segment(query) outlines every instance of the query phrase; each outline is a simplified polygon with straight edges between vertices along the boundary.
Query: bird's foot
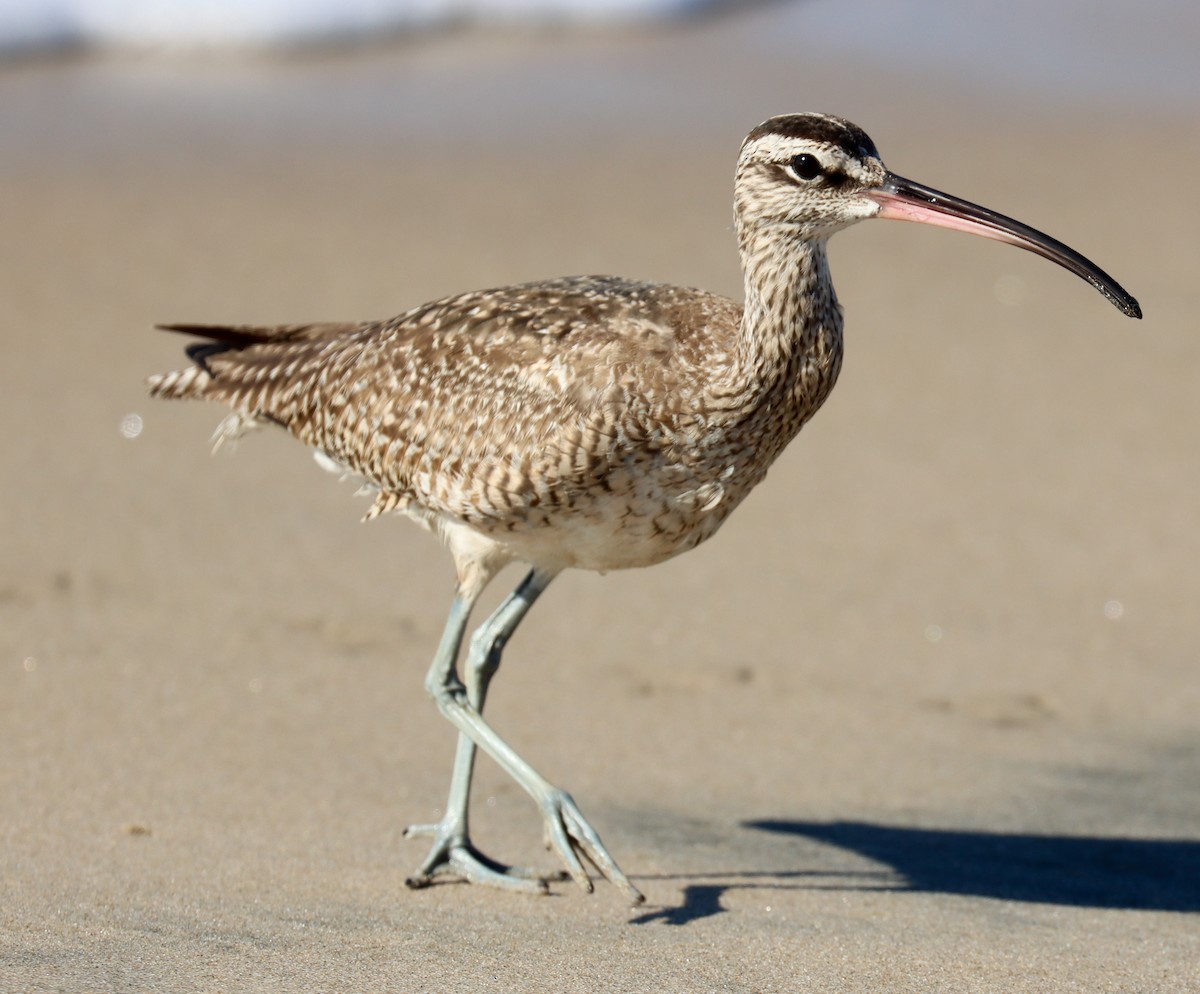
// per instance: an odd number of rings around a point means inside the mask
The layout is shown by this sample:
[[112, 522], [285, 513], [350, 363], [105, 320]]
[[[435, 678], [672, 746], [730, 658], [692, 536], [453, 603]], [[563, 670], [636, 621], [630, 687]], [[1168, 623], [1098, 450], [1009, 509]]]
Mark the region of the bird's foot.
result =
[[405, 881], [407, 886], [414, 889], [430, 886], [439, 878], [455, 879], [530, 894], [547, 894], [549, 882], [567, 879], [567, 874], [562, 871], [540, 871], [525, 867], [509, 866], [494, 860], [480, 852], [463, 832], [455, 826], [442, 823], [413, 825], [406, 828], [404, 834], [407, 838], [430, 837], [434, 839], [434, 846], [417, 872]]
[[583, 865], [581, 857], [585, 858], [598, 870], [602, 877], [624, 892], [634, 906], [643, 903], [644, 897], [622, 872], [601, 841], [598, 835], [579, 809], [569, 794], [557, 788], [551, 788], [537, 798], [544, 820], [544, 840], [547, 848], [556, 851], [566, 866], [568, 874], [589, 894], [593, 889], [593, 884]]
[[435, 839], [431, 851], [417, 872], [405, 881], [413, 889], [431, 885], [439, 876], [531, 894], [546, 894], [550, 882], [571, 878], [589, 893], [595, 888], [583, 862], [584, 858], [607, 880], [623, 892], [635, 906], [643, 903], [644, 897], [622, 872], [570, 795], [556, 788], [550, 788], [537, 800], [544, 819], [544, 842], [547, 849], [555, 851], [566, 866], [566, 871], [547, 872], [499, 863], [477, 850], [456, 820], [408, 826], [403, 834], [408, 838], [429, 837]]

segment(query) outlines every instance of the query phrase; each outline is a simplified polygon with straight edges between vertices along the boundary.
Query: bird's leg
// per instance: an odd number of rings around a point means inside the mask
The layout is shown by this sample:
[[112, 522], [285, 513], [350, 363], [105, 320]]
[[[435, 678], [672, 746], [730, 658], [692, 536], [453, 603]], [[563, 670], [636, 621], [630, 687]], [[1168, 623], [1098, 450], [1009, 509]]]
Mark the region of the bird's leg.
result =
[[[596, 832], [567, 793], [553, 786], [526, 762], [487, 724], [468, 694], [478, 693], [480, 706], [486, 694], [487, 683], [497, 667], [503, 645], [554, 574], [535, 570], [483, 626], [473, 642], [472, 658], [478, 661], [477, 673], [469, 679], [476, 685], [470, 691], [458, 678], [454, 668], [470, 611], [479, 591], [458, 593], [453, 604], [436, 658], [426, 677], [426, 688], [443, 715], [474, 745], [482, 749], [535, 800], [544, 818], [548, 845], [557, 851], [571, 877], [588, 892], [594, 888], [580, 857], [586, 858], [606, 878], [639, 904], [643, 899], [606, 850]], [[460, 741], [447, 819], [427, 831], [436, 837], [434, 850], [417, 876], [408, 881], [413, 886], [425, 885], [439, 866], [473, 881], [519, 890], [545, 891], [545, 879], [511, 874], [473, 851], [467, 838], [465, 812], [474, 750]], [[455, 820], [455, 808], [463, 817]]]
[[[445, 815], [439, 823], [409, 826], [405, 831], [407, 837], [431, 837], [435, 839], [434, 847], [418, 874], [408, 881], [411, 886], [422, 886], [439, 873], [448, 873], [478, 882], [525, 890], [545, 891], [547, 879], [562, 879], [566, 874], [548, 873], [500, 864], [481, 853], [469, 840], [469, 800], [476, 748], [470, 737], [460, 732]], [[555, 572], [533, 570], [488, 619], [476, 629], [470, 640], [465, 672], [466, 702], [478, 713], [482, 712], [489, 684], [499, 666], [505, 643], [534, 602], [555, 576]]]

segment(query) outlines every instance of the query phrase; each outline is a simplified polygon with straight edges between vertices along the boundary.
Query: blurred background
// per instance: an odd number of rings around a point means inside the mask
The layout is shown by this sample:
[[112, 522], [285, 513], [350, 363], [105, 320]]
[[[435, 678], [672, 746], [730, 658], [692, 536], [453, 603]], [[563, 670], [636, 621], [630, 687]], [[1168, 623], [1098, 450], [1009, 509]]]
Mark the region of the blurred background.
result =
[[[1198, 240], [1200, 149], [1200, 7], [1192, 0], [955, 2], [619, 0], [176, 0], [0, 0], [0, 747], [0, 869], [18, 962], [83, 965], [87, 951], [186, 956], [198, 920], [276, 928], [288, 908], [383, 907], [394, 921], [466, 907], [459, 888], [408, 902], [398, 883], [422, 854], [398, 835], [405, 822], [437, 817], [453, 739], [419, 688], [449, 602], [452, 569], [437, 544], [405, 522], [356, 523], [367, 507], [280, 436], [248, 437], [233, 458], [207, 456], [216, 409], [146, 400], [143, 378], [184, 363], [179, 339], [150, 330], [155, 321], [262, 323], [380, 318], [459, 290], [568, 274], [605, 272], [741, 294], [730, 209], [732, 169], [743, 135], [768, 115], [805, 109], [839, 113], [866, 128], [892, 170], [1020, 218], [1089, 255], [1140, 299], [1147, 319], [1132, 323], [1065, 271], [1006, 247], [910, 225], [862, 225], [833, 242], [833, 272], [847, 316], [847, 359], [837, 391], [748, 502], [704, 549], [650, 571], [560, 579], [516, 639], [488, 707], [522, 752], [573, 790], [627, 870], [664, 903], [700, 871], [856, 870], [851, 857], [745, 827], [750, 819], [824, 818], [987, 831], [1195, 838], [1200, 831], [1200, 619]], [[985, 910], [959, 929], [962, 906], [937, 908], [903, 934], [878, 917], [860, 963], [988, 946], [1066, 974], [1139, 968], [1129, 920], [1038, 920], [1098, 940], [1044, 957]], [[529, 802], [485, 765], [480, 842], [518, 859], [537, 845]], [[837, 929], [861, 905], [783, 886], [766, 902]], [[497, 936], [542, 928], [540, 909], [498, 902]], [[772, 962], [723, 932], [729, 959], [752, 973]], [[1160, 963], [1190, 962], [1171, 927], [1157, 923]], [[761, 897], [746, 884], [720, 898], [729, 906]], [[610, 943], [581, 922], [569, 942]], [[659, 953], [632, 943], [630, 955], [647, 970]], [[80, 938], [99, 913], [111, 931]]]

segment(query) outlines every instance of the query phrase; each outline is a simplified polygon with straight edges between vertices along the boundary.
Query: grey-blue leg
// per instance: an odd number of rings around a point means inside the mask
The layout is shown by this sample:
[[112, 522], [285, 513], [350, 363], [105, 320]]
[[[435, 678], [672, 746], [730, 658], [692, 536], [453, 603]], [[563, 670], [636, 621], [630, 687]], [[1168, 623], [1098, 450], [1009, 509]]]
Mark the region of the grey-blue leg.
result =
[[439, 824], [411, 826], [406, 835], [434, 837], [434, 845], [423, 866], [407, 883], [418, 888], [443, 873], [475, 882], [534, 893], [547, 891], [546, 880], [562, 877], [502, 865], [481, 854], [470, 842], [468, 804], [476, 746], [481, 747], [536, 800], [545, 820], [547, 844], [558, 851], [572, 877], [589, 891], [592, 885], [580, 860], [580, 853], [596, 866], [603, 876], [621, 888], [637, 903], [642, 897], [615, 864], [595, 832], [568, 795], [547, 782], [500, 738], [481, 716], [489, 684], [500, 663], [503, 648], [533, 603], [557, 573], [534, 569], [472, 637], [467, 660], [466, 685], [457, 678], [455, 665], [475, 596], [456, 596], [437, 655], [426, 679], [427, 689], [443, 714], [460, 730], [446, 813]]
[[[476, 750], [475, 742], [466, 733], [459, 733], [445, 816], [439, 823], [408, 826], [404, 833], [409, 837], [432, 837], [435, 841], [431, 853], [415, 876], [408, 880], [409, 886], [423, 886], [441, 873], [480, 882], [534, 892], [545, 892], [547, 878], [561, 879], [563, 875], [543, 874], [501, 864], [482, 854], [469, 840], [469, 800]], [[471, 636], [465, 667], [465, 692], [467, 704], [481, 715], [490, 682], [499, 666], [505, 644], [526, 613], [556, 574], [533, 570], [485, 622]], [[440, 657], [448, 648], [444, 643], [435, 664], [439, 669], [439, 680], [446, 680]], [[461, 623], [465, 631], [466, 618]]]

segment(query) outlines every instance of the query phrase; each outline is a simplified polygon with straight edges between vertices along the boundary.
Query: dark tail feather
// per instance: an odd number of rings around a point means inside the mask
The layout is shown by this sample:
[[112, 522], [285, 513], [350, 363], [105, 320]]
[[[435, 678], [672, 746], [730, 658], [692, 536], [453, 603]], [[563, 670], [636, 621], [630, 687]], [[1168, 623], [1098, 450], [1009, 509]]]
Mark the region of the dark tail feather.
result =
[[157, 324], [156, 329], [189, 335], [228, 345], [233, 348], [243, 348], [257, 344], [315, 340], [329, 338], [355, 331], [364, 326], [353, 323], [318, 323], [272, 326], [268, 327], [245, 325], [234, 326], [181, 323]]
[[159, 324], [155, 326], [158, 330], [174, 332], [206, 339], [211, 342], [224, 344], [232, 348], [243, 348], [251, 345], [293, 337], [286, 334], [280, 335], [278, 329], [262, 328], [247, 326], [226, 326], [177, 323], [179, 324]]
[[161, 324], [155, 326], [159, 330], [180, 333], [206, 339], [206, 341], [193, 343], [185, 347], [185, 351], [189, 359], [211, 376], [215, 374], [206, 362], [209, 358], [228, 351], [240, 349], [271, 340], [268, 332], [264, 329], [198, 325], [194, 324]]
[[201, 338], [207, 341], [190, 344], [184, 349], [189, 358], [211, 376], [213, 372], [207, 364], [209, 358], [229, 351], [242, 349], [259, 344], [278, 343], [315, 338], [332, 331], [340, 331], [345, 326], [335, 325], [303, 325], [272, 327], [206, 325], [182, 323], [156, 325], [157, 329]]

